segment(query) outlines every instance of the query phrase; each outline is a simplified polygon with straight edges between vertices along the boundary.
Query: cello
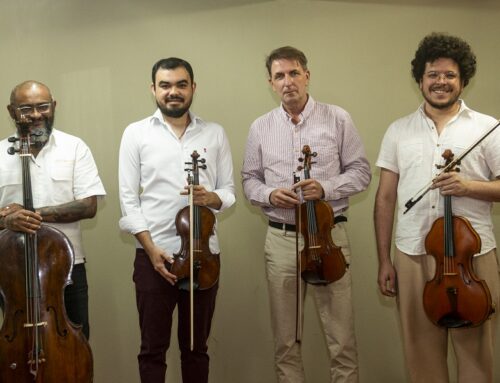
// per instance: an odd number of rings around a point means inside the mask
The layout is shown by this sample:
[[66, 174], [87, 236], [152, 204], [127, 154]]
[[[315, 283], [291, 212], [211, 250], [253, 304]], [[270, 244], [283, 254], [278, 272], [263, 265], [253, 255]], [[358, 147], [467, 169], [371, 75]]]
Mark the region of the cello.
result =
[[[489, 289], [485, 281], [478, 278], [473, 269], [473, 255], [479, 253], [481, 248], [481, 239], [470, 223], [466, 218], [453, 215], [452, 210], [451, 195], [444, 195], [444, 216], [435, 221], [425, 240], [426, 253], [431, 255], [435, 258], [436, 268], [434, 278], [426, 283], [423, 296], [423, 304], [427, 316], [437, 326], [448, 328], [473, 327], [481, 325], [493, 312], [492, 301]], [[445, 166], [436, 166], [440, 168], [447, 167], [455, 159], [453, 154], [448, 148], [442, 155], [446, 162]], [[447, 171], [459, 171], [459, 168], [449, 167]]]
[[[0, 383], [47, 383], [58, 382], [89, 383], [93, 381], [93, 365], [91, 349], [80, 327], [69, 321], [65, 310], [63, 294], [65, 286], [71, 283], [70, 277], [74, 259], [73, 248], [67, 237], [59, 230], [43, 224], [35, 234], [5, 230], [0, 233], [0, 293], [5, 301], [4, 319], [0, 333]], [[23, 206], [27, 210], [34, 211], [30, 172], [31, 153], [30, 130], [27, 124], [18, 122], [20, 137], [10, 137], [8, 142], [19, 143], [19, 148], [9, 147], [9, 154], [19, 153], [22, 165]]]
[[[296, 214], [298, 229], [301, 233], [304, 239], [304, 246], [300, 254], [300, 264], [301, 276], [304, 281], [310, 284], [319, 285], [326, 285], [340, 279], [345, 273], [347, 266], [345, 259], [340, 247], [336, 246], [333, 242], [331, 232], [334, 226], [334, 215], [333, 210], [329, 203], [322, 200], [307, 200], [300, 205]], [[299, 171], [304, 170], [304, 179], [309, 179], [312, 162], [312, 158], [317, 156], [317, 152], [311, 152], [309, 145], [304, 145], [302, 151], [303, 157], [298, 160], [304, 164], [298, 168]]]

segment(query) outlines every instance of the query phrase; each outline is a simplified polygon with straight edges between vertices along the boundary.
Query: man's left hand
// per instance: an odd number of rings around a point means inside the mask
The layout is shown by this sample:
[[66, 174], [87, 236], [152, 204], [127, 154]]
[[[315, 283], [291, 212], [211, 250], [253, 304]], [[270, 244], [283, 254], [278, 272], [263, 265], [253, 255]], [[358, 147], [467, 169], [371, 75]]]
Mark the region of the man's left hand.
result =
[[441, 174], [433, 180], [433, 184], [430, 189], [440, 189], [440, 193], [443, 195], [464, 196], [468, 194], [469, 189], [468, 185], [468, 181], [461, 178], [457, 172], [447, 172]]
[[320, 183], [316, 179], [308, 178], [310, 179], [305, 179], [298, 182], [292, 186], [292, 190], [298, 191], [297, 189], [301, 189], [304, 200], [318, 200], [324, 198], [324, 190]]

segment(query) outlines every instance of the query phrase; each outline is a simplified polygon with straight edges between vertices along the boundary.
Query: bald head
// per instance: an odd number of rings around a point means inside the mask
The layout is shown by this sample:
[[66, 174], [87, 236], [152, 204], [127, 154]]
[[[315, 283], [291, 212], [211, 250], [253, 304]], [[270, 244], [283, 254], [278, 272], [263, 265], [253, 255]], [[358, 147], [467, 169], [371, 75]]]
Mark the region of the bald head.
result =
[[44, 84], [40, 82], [32, 80], [28, 80], [21, 83], [17, 85], [12, 89], [10, 97], [10, 103], [14, 105], [18, 103], [20, 95], [28, 93], [43, 93], [49, 98], [48, 101], [52, 101], [52, 96], [49, 88]]

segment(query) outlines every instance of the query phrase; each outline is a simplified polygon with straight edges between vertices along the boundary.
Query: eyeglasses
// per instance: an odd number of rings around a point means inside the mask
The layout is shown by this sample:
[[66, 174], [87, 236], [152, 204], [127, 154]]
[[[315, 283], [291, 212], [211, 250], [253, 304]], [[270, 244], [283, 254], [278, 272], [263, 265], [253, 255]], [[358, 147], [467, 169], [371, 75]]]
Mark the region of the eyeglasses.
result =
[[15, 108], [23, 115], [29, 115], [33, 114], [36, 109], [40, 114], [47, 113], [50, 111], [52, 106], [52, 102], [47, 102], [49, 103], [44, 103], [28, 105], [23, 105]]
[[445, 80], [451, 81], [456, 80], [459, 76], [459, 74], [455, 72], [450, 71], [448, 72], [444, 72], [430, 71], [424, 74], [428, 79], [429, 79], [434, 81], [442, 78]]

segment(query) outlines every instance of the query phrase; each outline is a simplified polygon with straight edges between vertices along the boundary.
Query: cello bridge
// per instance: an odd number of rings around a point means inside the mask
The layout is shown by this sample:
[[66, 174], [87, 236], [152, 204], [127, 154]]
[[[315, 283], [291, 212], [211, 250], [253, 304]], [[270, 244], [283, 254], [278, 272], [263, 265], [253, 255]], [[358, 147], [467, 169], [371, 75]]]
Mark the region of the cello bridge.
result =
[[31, 328], [36, 326], [37, 327], [47, 326], [48, 323], [45, 320], [44, 322], [40, 322], [35, 324], [31, 323], [26, 323], [22, 326], [25, 328]]

